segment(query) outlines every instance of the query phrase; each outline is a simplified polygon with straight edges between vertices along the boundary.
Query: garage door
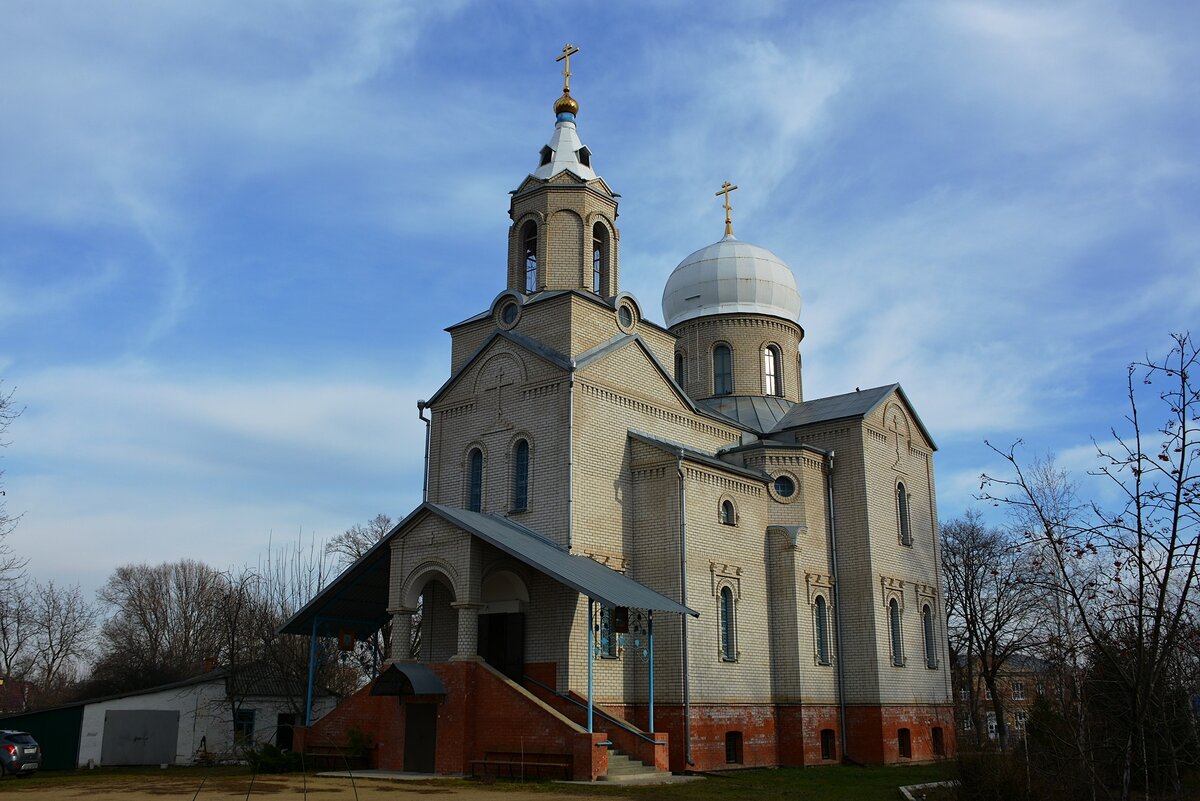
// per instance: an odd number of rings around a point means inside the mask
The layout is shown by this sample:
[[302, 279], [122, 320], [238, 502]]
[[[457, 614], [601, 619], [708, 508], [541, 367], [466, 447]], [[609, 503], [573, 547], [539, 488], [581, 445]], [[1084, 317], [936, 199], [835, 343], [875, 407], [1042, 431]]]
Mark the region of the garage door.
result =
[[102, 744], [101, 764], [106, 766], [171, 764], [175, 763], [179, 721], [179, 711], [145, 710], [106, 710]]

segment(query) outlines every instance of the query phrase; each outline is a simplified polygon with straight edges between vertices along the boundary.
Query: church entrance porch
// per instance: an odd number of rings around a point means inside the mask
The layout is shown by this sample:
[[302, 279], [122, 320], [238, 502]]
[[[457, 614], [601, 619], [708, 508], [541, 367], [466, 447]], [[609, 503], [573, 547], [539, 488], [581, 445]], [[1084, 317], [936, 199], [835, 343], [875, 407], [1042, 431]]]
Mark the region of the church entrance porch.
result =
[[[349, 631], [363, 641], [374, 637], [376, 627], [391, 619], [391, 664], [365, 692], [357, 693], [307, 731], [301, 742], [348, 740], [353, 728], [373, 740], [372, 763], [375, 767], [457, 774], [483, 772], [514, 764], [560, 771], [576, 779], [591, 780], [606, 775], [610, 745], [628, 734], [632, 739], [624, 751], [653, 766], [666, 767], [667, 739], [594, 713], [590, 679], [599, 644], [591, 628], [600, 626], [601, 608], [695, 615], [694, 611], [585, 556], [573, 554], [549, 538], [503, 517], [425, 503], [282, 627], [285, 633], [312, 633], [314, 641], [335, 632], [341, 642]], [[525, 686], [527, 667], [550, 666], [565, 677], [573, 660], [586, 655], [588, 686], [577, 714], [569, 715]], [[445, 692], [431, 694], [411, 677], [437, 676]], [[526, 615], [532, 585], [546, 612], [534, 618]], [[652, 633], [647, 664], [649, 688], [653, 687]], [[588, 618], [573, 614], [585, 598]], [[540, 650], [529, 665], [531, 642]]]

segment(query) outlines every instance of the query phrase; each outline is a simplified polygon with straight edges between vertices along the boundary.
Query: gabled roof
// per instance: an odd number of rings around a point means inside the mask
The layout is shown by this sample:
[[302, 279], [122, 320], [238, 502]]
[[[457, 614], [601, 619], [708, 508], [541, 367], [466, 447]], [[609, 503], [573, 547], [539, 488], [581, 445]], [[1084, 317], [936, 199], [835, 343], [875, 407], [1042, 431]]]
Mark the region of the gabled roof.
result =
[[631, 430], [627, 433], [632, 438], [668, 453], [681, 455], [687, 459], [714, 468], [758, 481], [772, 481], [771, 476], [765, 472], [747, 468], [726, 462], [715, 456], [694, 449], [679, 443], [663, 439], [639, 431]]
[[426, 403], [433, 404], [468, 370], [472, 367], [497, 339], [504, 339], [564, 370], [572, 370], [572, 364], [567, 357], [547, 346], [522, 334], [509, 330], [497, 330], [485, 340], [457, 371], [452, 374]]
[[587, 557], [571, 554], [552, 540], [534, 530], [498, 515], [477, 513], [445, 505], [426, 502], [409, 514], [382, 539], [313, 598], [279, 628], [279, 633], [309, 635], [315, 626], [320, 634], [330, 634], [342, 630], [352, 630], [359, 639], [367, 638], [386, 622], [390, 571], [391, 541], [429, 514], [436, 515], [579, 592], [611, 606], [622, 606], [699, 615], [694, 611]]
[[490, 544], [584, 595], [614, 607], [619, 606], [700, 616], [695, 611], [586, 556], [572, 554], [552, 540], [530, 528], [498, 515], [479, 513], [439, 504], [425, 504], [433, 511]]
[[794, 406], [772, 430], [773, 433], [810, 425], [838, 420], [863, 418], [871, 413], [895, 393], [901, 398], [920, 431], [933, 449], [938, 449], [932, 438], [899, 384], [894, 384], [803, 402]]
[[744, 429], [749, 430], [745, 424], [716, 412], [693, 400], [659, 361], [650, 347], [639, 334], [621, 334], [580, 354], [573, 362], [573, 369], [582, 369], [629, 345], [636, 345], [641, 349], [660, 376], [674, 392], [680, 401], [691, 411], [713, 420]]

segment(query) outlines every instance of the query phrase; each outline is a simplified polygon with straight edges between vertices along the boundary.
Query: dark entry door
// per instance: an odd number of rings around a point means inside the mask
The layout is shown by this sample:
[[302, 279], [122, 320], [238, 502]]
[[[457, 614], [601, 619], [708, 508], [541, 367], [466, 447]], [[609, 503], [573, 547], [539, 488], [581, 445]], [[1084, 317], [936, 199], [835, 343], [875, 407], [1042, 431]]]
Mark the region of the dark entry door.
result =
[[291, 750], [293, 746], [293, 739], [295, 723], [295, 715], [292, 713], [280, 713], [277, 715], [276, 746], [282, 750]]
[[524, 613], [483, 614], [479, 618], [479, 654], [486, 662], [511, 679], [519, 683], [522, 679], [524, 671]]
[[406, 720], [405, 725], [404, 770], [409, 772], [428, 773], [435, 773], [437, 713], [435, 704], [423, 703], [410, 703], [405, 705]]

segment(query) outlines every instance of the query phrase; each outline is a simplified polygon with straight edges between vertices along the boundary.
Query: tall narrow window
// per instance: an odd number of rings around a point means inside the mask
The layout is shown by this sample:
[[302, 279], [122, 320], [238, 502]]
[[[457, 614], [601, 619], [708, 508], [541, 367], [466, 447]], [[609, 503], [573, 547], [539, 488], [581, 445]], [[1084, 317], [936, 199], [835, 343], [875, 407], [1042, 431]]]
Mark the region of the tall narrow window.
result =
[[931, 669], [937, 669], [937, 661], [936, 648], [934, 636], [934, 624], [932, 611], [930, 606], [927, 603], [922, 610], [922, 621], [926, 666]]
[[900, 758], [912, 758], [911, 730], [907, 728], [900, 728], [898, 731], [898, 749]]
[[894, 598], [889, 601], [889, 619], [890, 637], [892, 656], [892, 663], [896, 666], [904, 666], [904, 660], [902, 652], [900, 611], [897, 600]]
[[525, 267], [525, 291], [531, 293], [537, 291], [538, 279], [538, 259], [537, 255], [538, 243], [537, 224], [531, 221], [524, 224], [521, 237]]
[[607, 231], [604, 225], [600, 223], [596, 223], [593, 228], [593, 246], [592, 261], [593, 273], [592, 280], [594, 293], [601, 294], [603, 287], [604, 261], [606, 254], [606, 247]]
[[724, 344], [715, 346], [713, 353], [713, 387], [715, 395], [729, 395], [733, 393], [732, 368], [732, 360], [730, 348]]
[[935, 756], [946, 756], [943, 730], [940, 726], [932, 728], [932, 745]]
[[897, 507], [899, 526], [900, 540], [902, 545], [911, 546], [913, 541], [911, 531], [909, 513], [909, 503], [908, 496], [905, 485], [901, 482], [899, 482], [896, 489]]
[[779, 350], [775, 345], [765, 347], [763, 352], [764, 364], [764, 395], [782, 396], [781, 355]]
[[527, 510], [528, 502], [529, 445], [525, 439], [521, 439], [515, 444], [513, 456], [512, 493], [512, 512], [523, 512]]
[[683, 352], [675, 352], [675, 358], [674, 377], [677, 384], [682, 388], [685, 383], [685, 358]]
[[736, 661], [735, 624], [734, 618], [735, 610], [733, 593], [730, 587], [726, 586], [720, 592], [720, 638], [721, 658], [726, 661]]
[[817, 595], [815, 609], [815, 627], [817, 659], [819, 664], [824, 665], [830, 664], [828, 608], [824, 597]]
[[728, 500], [724, 500], [721, 504], [721, 523], [725, 525], [732, 526], [736, 525], [736, 511], [732, 502]]
[[468, 507], [469, 511], [482, 512], [483, 455], [481, 449], [475, 448], [469, 453], [468, 462]]

